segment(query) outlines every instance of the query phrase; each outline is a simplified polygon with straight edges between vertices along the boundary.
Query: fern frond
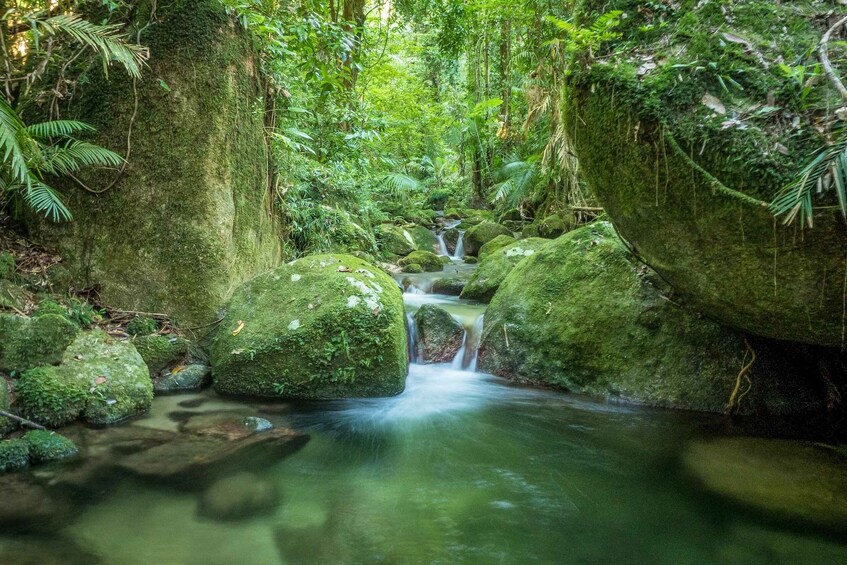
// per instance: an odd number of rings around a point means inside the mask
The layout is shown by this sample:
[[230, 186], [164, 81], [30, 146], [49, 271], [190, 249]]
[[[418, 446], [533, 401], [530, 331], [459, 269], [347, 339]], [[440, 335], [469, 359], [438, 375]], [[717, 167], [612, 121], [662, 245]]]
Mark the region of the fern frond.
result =
[[383, 177], [383, 181], [393, 195], [404, 195], [409, 192], [413, 192], [419, 190], [422, 185], [417, 179], [402, 173], [390, 173]]
[[88, 124], [83, 122], [72, 120], [54, 120], [30, 125], [26, 127], [26, 131], [33, 137], [42, 139], [66, 136], [84, 132], [95, 132], [94, 128]]
[[0, 96], [0, 151], [3, 155], [3, 163], [11, 172], [14, 180], [21, 183], [25, 182], [29, 175], [29, 169], [24, 149], [21, 140], [21, 133], [26, 131], [25, 125], [11, 106], [6, 102], [4, 98]]
[[96, 166], [106, 166], [117, 167], [123, 164], [123, 158], [115, 152], [93, 144], [76, 140], [70, 140], [63, 146], [55, 146], [45, 150], [45, 159], [40, 168], [45, 172], [56, 175], [66, 175], [73, 174], [85, 167]]
[[36, 179], [29, 179], [24, 194], [24, 201], [33, 209], [37, 212], [43, 214], [54, 221], [71, 220], [73, 216], [66, 207], [58, 194], [54, 189], [42, 182]]

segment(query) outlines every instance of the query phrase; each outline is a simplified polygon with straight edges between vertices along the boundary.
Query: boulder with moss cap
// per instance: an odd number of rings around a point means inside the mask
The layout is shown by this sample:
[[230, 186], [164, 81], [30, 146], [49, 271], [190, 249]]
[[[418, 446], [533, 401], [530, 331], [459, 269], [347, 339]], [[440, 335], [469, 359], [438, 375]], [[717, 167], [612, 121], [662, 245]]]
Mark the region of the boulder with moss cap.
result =
[[222, 394], [277, 398], [320, 399], [390, 396], [403, 391], [408, 366], [405, 316], [401, 292], [395, 281], [376, 267], [349, 255], [319, 255], [300, 259], [249, 281], [235, 292], [211, 347], [213, 379], [216, 390]]
[[473, 256], [477, 256], [482, 246], [501, 235], [512, 236], [512, 233], [505, 227], [496, 223], [487, 221], [483, 221], [467, 230], [464, 237], [464, 250], [466, 254]]
[[464, 288], [460, 298], [488, 302], [493, 298], [500, 285], [514, 268], [524, 259], [533, 255], [551, 240], [541, 238], [531, 238], [510, 244], [491, 253], [484, 258], [470, 280]]
[[8, 372], [21, 372], [37, 366], [55, 364], [61, 361], [63, 353], [80, 332], [79, 328], [65, 317], [54, 314], [49, 314], [32, 318], [0, 313], [0, 370]]

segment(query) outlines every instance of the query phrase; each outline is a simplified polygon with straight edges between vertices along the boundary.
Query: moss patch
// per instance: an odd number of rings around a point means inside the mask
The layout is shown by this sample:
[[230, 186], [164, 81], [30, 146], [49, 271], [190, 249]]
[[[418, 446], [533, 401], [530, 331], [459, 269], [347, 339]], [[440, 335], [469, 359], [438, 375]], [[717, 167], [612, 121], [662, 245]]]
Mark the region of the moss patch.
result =
[[321, 399], [395, 395], [403, 390], [407, 371], [407, 343], [404, 308], [399, 287], [387, 274], [365, 262], [348, 255], [320, 255], [301, 259], [255, 278], [238, 290], [229, 304], [212, 347], [212, 364], [215, 389], [224, 394], [290, 398]]
[[426, 272], [439, 272], [444, 270], [444, 264], [439, 256], [434, 253], [427, 251], [422, 251], [418, 250], [411, 253], [399, 261], [399, 265], [403, 267], [414, 264], [419, 265]]
[[[651, 405], [724, 413], [738, 374], [744, 364], [746, 347], [741, 335], [675, 305], [665, 295], [669, 291], [657, 276], [631, 256], [608, 223], [602, 222], [576, 230], [552, 242], [518, 264], [501, 285], [486, 314], [480, 357], [480, 368], [501, 376], [609, 398], [618, 398]], [[788, 362], [770, 372], [763, 350], [759, 352], [763, 362], [754, 365], [750, 390], [741, 406], [742, 412], [780, 414], [820, 410], [823, 404], [816, 387], [805, 384], [792, 373]]]
[[406, 256], [415, 250], [417, 245], [410, 232], [404, 229], [390, 224], [383, 224], [378, 227], [376, 235], [377, 242], [381, 251], [387, 254], [399, 256]]
[[188, 353], [188, 342], [179, 336], [146, 335], [133, 340], [133, 344], [147, 366], [152, 378], [158, 377], [164, 370], [174, 366], [185, 358]]
[[478, 254], [478, 258], [481, 262], [489, 255], [496, 251], [512, 244], [517, 241], [512, 235], [500, 235], [483, 245], [480, 249]]
[[511, 236], [512, 234], [507, 228], [499, 224], [488, 221], [483, 221], [478, 224], [468, 229], [464, 237], [464, 250], [467, 255], [477, 256], [483, 245], [502, 235]]
[[28, 318], [0, 313], [0, 370], [8, 372], [21, 372], [34, 367], [59, 363], [65, 350], [73, 341], [79, 333], [79, 328], [66, 318], [55, 314], [49, 314], [33, 318]]
[[508, 275], [522, 260], [533, 255], [551, 241], [547, 239], [535, 238], [528, 238], [505, 246], [490, 253], [480, 261], [479, 266], [461, 293], [461, 298], [488, 302], [493, 298], [497, 290]]
[[36, 464], [61, 460], [70, 458], [76, 456], [78, 452], [77, 448], [73, 441], [61, 435], [52, 432], [40, 430], [33, 430], [24, 435], [23, 440], [29, 444], [29, 455], [31, 463]]
[[21, 470], [26, 468], [29, 464], [29, 444], [22, 439], [13, 439], [0, 441], [0, 473]]
[[0, 279], [7, 280], [13, 280], [15, 276], [16, 263], [11, 253], [3, 251], [5, 252], [0, 252]]

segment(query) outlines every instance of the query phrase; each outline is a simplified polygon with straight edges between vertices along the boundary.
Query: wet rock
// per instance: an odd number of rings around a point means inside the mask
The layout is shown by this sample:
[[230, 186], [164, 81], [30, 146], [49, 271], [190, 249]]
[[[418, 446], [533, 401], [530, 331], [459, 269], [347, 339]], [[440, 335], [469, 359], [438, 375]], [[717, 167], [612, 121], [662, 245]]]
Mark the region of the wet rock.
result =
[[[483, 302], [490, 302], [500, 285], [517, 264], [526, 258], [533, 255], [544, 246], [550, 242], [550, 240], [538, 238], [532, 238], [515, 242], [512, 238], [512, 243], [490, 252], [483, 257], [483, 252], [480, 253], [481, 263], [461, 293], [461, 299], [475, 300]], [[493, 241], [484, 247], [490, 246]]]
[[517, 241], [512, 235], [500, 235], [498, 236], [481, 247], [478, 254], [478, 260], [483, 261], [488, 256], [494, 252], [510, 245]]
[[146, 365], [131, 343], [114, 339], [99, 330], [80, 335], [65, 351], [59, 367], [46, 366], [29, 371], [17, 382], [16, 393], [19, 408], [24, 416], [45, 426], [56, 427], [64, 425], [81, 416], [90, 424], [113, 424], [148, 411], [152, 401], [152, 385]]
[[456, 249], [460, 238], [463, 232], [457, 228], [452, 228], [444, 231], [442, 235], [446, 246], [448, 251], [451, 255], [455, 254]]
[[469, 256], [465, 256], [464, 258], [463, 256], [463, 261], [467, 264], [477, 264], [479, 261], [477, 257]]
[[0, 440], [0, 473], [18, 471], [27, 468], [29, 464], [29, 444], [23, 439]]
[[847, 532], [847, 456], [830, 447], [804, 442], [754, 438], [723, 438], [709, 441], [698, 441], [688, 446], [683, 457], [686, 469], [710, 491], [742, 505], [770, 516], [776, 515], [790, 523], [811, 525], [826, 529], [837, 528], [842, 532]]
[[467, 281], [456, 278], [441, 278], [435, 280], [432, 285], [432, 293], [451, 296], [459, 296], [467, 283]]
[[273, 429], [273, 425], [266, 419], [255, 417], [245, 417], [234, 415], [225, 415], [211, 413], [192, 416], [183, 426], [181, 431], [203, 437], [210, 437], [233, 441], [242, 440], [259, 432], [263, 432]]
[[222, 521], [235, 521], [247, 519], [258, 516], [272, 514], [279, 504], [280, 496], [278, 488], [271, 482], [260, 478], [252, 473], [242, 472], [229, 477], [221, 479], [213, 484], [202, 494], [198, 508], [198, 515]]
[[138, 352], [148, 367], [150, 375], [154, 378], [160, 375], [164, 370], [174, 367], [184, 359], [188, 353], [188, 342], [183, 338], [175, 335], [169, 336], [153, 334], [137, 337], [132, 342]]
[[26, 433], [23, 439], [28, 445], [29, 449], [29, 456], [31, 464], [37, 464], [63, 460], [74, 457], [78, 454], [78, 450], [73, 441], [59, 434], [47, 431], [39, 430], [33, 430]]
[[64, 352], [79, 334], [79, 328], [64, 317], [52, 314], [30, 318], [0, 313], [0, 370], [19, 373], [34, 367], [59, 363]]
[[203, 389], [211, 383], [211, 372], [208, 366], [200, 364], [192, 364], [175, 373], [169, 372], [154, 381], [154, 392], [157, 394], [172, 394], [176, 393], [197, 391]]
[[414, 251], [406, 257], [400, 260], [398, 264], [402, 267], [413, 264], [420, 265], [425, 272], [439, 272], [443, 270], [444, 264], [439, 256], [432, 252], [426, 251]]
[[[630, 254], [608, 223], [600, 222], [576, 230], [543, 246], [537, 253], [521, 261], [503, 281], [486, 314], [480, 353], [480, 368], [499, 376], [600, 396], [652, 405], [724, 413], [749, 350], [743, 336], [674, 303], [664, 282]], [[758, 359], [749, 372], [750, 386], [739, 407], [740, 413], [778, 415], [815, 412], [825, 407], [819, 387], [803, 378], [788, 355], [779, 351], [787, 348], [758, 344]]]
[[462, 325], [457, 321], [445, 310], [432, 304], [425, 304], [414, 315], [418, 336], [418, 348], [420, 357], [424, 363], [439, 363], [452, 361], [456, 356], [464, 341], [465, 331]]
[[214, 389], [223, 394], [272, 398], [325, 399], [390, 396], [403, 391], [407, 369], [407, 343], [404, 307], [400, 288], [390, 276], [376, 267], [348, 255], [318, 255], [303, 258], [253, 279], [238, 290], [230, 302], [211, 349]]
[[507, 228], [499, 224], [487, 221], [483, 221], [467, 230], [464, 237], [464, 242], [465, 254], [473, 256], [477, 256], [482, 246], [501, 235], [511, 236], [512, 234]]

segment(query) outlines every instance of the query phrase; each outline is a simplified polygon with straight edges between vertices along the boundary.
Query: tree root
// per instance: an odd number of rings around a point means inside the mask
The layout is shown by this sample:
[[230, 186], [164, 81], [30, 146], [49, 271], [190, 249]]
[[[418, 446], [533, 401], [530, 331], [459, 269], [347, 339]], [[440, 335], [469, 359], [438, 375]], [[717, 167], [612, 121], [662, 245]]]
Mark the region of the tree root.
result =
[[835, 71], [830, 61], [828, 52], [829, 46], [829, 42], [836, 31], [847, 24], [847, 17], [844, 17], [834, 24], [823, 36], [819, 45], [819, 57], [825, 73], [827, 77], [841, 95], [844, 100], [847, 101], [847, 89], [842, 82]]
[[49, 431], [47, 428], [29, 420], [23, 418], [2, 410], [0, 410], [0, 417], [8, 418], [28, 427], [38, 430]]
[[[735, 386], [732, 392], [727, 405], [727, 414], [733, 414], [739, 411], [741, 402], [746, 394], [748, 394], [752, 388], [752, 381], [747, 375], [756, 361], [756, 353], [746, 337], [744, 341], [747, 348], [742, 363], [745, 363], [742, 368], [737, 377]], [[740, 393], [742, 382], [746, 379], [748, 386], [744, 393]], [[750, 361], [746, 362], [749, 354]]]

